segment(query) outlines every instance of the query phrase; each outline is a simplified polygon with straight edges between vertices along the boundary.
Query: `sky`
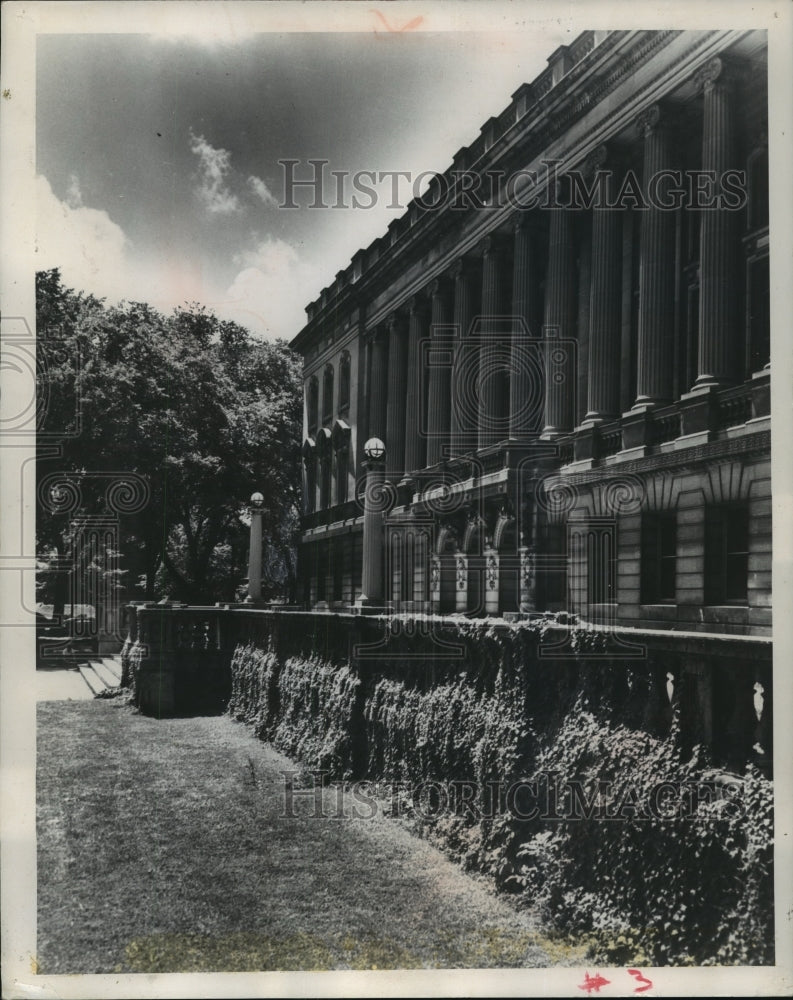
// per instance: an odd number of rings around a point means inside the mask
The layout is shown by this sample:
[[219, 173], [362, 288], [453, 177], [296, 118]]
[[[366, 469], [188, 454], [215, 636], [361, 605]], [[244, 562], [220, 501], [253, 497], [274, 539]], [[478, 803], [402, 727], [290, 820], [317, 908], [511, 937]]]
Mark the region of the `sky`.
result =
[[[311, 209], [308, 190], [295, 196], [296, 209], [284, 209], [284, 159], [298, 160], [295, 177], [311, 176], [310, 158], [328, 160], [327, 171], [410, 171], [412, 175], [448, 168], [457, 149], [474, 141], [486, 119], [503, 111], [517, 87], [542, 72], [553, 49], [577, 35], [561, 24], [523, 25], [521, 30], [458, 31], [390, 30], [405, 18], [372, 10], [369, 31], [229, 32], [190, 28], [189, 22], [163, 31], [154, 17], [151, 33], [38, 34], [36, 52], [36, 269], [60, 267], [65, 285], [107, 298], [146, 301], [165, 312], [194, 300], [266, 337], [293, 338], [306, 322], [305, 308], [349, 261], [355, 251], [385, 233], [389, 220], [402, 214], [412, 191], [400, 181], [401, 209], [392, 208], [390, 181], [377, 184], [375, 205], [353, 209], [347, 188], [344, 208]], [[327, 202], [335, 200], [333, 180], [327, 173]]]

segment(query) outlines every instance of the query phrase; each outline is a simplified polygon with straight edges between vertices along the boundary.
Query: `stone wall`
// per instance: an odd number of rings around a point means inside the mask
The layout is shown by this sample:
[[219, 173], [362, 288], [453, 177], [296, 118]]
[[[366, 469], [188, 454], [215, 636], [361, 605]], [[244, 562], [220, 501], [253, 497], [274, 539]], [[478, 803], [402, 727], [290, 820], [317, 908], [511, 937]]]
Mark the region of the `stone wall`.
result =
[[[471, 758], [492, 718], [512, 720], [541, 739], [559, 725], [574, 704], [581, 703], [604, 719], [663, 737], [677, 715], [681, 747], [705, 746], [715, 761], [739, 769], [749, 760], [771, 774], [771, 642], [765, 638], [635, 630], [601, 631], [579, 628], [564, 614], [517, 622], [489, 619], [365, 616], [260, 610], [238, 607], [190, 608], [158, 605], [132, 608], [130, 635], [124, 650], [125, 676], [141, 709], [154, 715], [228, 709], [237, 717], [259, 723], [267, 739], [277, 732], [284, 705], [305, 698], [317, 707], [294, 716], [294, 726], [325, 738], [332, 728], [344, 727], [347, 752], [338, 758], [335, 776], [392, 775], [397, 762], [388, 740], [418, 740], [417, 733], [384, 728], [378, 712], [385, 705], [441, 705], [446, 697], [458, 699], [454, 739], [469, 746], [457, 756]], [[441, 728], [430, 726], [421, 743], [439, 778], [457, 777], [442, 771], [451, 761]], [[321, 704], [334, 673], [350, 678], [348, 696], [354, 701], [336, 717]], [[459, 775], [473, 778], [469, 765]]]

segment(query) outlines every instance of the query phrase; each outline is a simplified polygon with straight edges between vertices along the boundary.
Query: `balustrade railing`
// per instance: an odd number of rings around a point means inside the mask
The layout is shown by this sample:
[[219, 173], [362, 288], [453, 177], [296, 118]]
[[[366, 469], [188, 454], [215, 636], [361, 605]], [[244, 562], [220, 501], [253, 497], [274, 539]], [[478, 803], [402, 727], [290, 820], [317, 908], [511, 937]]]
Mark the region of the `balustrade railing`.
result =
[[558, 443], [558, 455], [560, 464], [565, 465], [571, 463], [574, 458], [574, 444], [572, 440], [565, 440]]
[[674, 440], [680, 436], [681, 425], [680, 420], [680, 413], [676, 405], [662, 408], [653, 412], [649, 432], [648, 444], [657, 445]]
[[605, 457], [617, 454], [622, 449], [622, 430], [619, 424], [614, 425], [610, 424], [600, 428], [600, 434], [599, 438], [600, 444], [599, 451], [601, 456]]
[[[236, 647], [250, 645], [269, 651], [282, 664], [292, 656], [308, 660], [318, 655], [328, 663], [357, 670], [364, 663], [361, 677], [370, 679], [396, 671], [401, 678], [412, 669], [422, 684], [427, 682], [426, 664], [443, 664], [443, 650], [456, 650], [453, 660], [467, 651], [472, 661], [480, 657], [482, 637], [476, 622], [467, 624], [437, 616], [430, 626], [423, 617], [407, 623], [403, 616], [362, 616], [349, 613], [324, 613], [233, 605], [203, 607], [147, 604], [129, 607], [130, 637], [137, 636], [129, 649], [130, 677], [136, 704], [145, 712], [160, 716], [189, 711], [221, 711], [231, 695], [231, 662]], [[694, 656], [698, 670], [722, 671], [728, 661], [736, 699], [751, 697], [750, 671], [770, 670], [771, 641], [730, 635], [708, 636], [702, 634], [639, 630], [622, 633], [616, 624], [613, 637], [626, 639], [637, 648], [636, 661], [652, 674], [679, 679], [687, 672], [687, 664]], [[515, 634], [514, 625], [494, 621], [488, 628], [506, 643], [516, 642], [527, 671], [541, 669], [541, 659], [532, 653], [531, 641], [546, 644], [556, 658], [564, 645], [571, 661], [610, 658], [607, 645], [569, 643], [573, 626], [558, 621], [541, 628], [526, 622], [528, 646]], [[728, 730], [703, 718], [701, 732], [707, 740], [725, 742]], [[692, 703], [686, 708], [693, 725], [701, 726], [694, 716], [699, 709]], [[609, 628], [592, 634], [608, 636]], [[770, 691], [770, 678], [762, 681]]]
[[719, 418], [722, 427], [728, 428], [745, 424], [752, 416], [752, 385], [745, 383], [719, 392], [718, 400]]

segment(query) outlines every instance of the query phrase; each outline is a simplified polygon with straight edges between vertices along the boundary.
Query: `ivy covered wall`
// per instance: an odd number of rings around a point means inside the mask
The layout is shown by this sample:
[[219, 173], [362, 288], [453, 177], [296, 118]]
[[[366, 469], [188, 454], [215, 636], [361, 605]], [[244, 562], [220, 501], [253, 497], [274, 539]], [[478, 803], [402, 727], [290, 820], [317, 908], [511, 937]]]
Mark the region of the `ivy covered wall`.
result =
[[[236, 647], [231, 664], [230, 715], [253, 725], [258, 736], [333, 781], [368, 779], [402, 789], [399, 812], [469, 868], [489, 873], [501, 889], [542, 908], [557, 932], [591, 939], [593, 959], [615, 963], [762, 963], [773, 961], [770, 733], [751, 712], [758, 676], [771, 691], [768, 657], [742, 658], [739, 644], [708, 653], [706, 646], [660, 638], [660, 647], [629, 651], [602, 635], [558, 628], [559, 622], [508, 624], [466, 620], [350, 620], [345, 616], [280, 615], [267, 628]], [[417, 788], [436, 793], [422, 804], [415, 797]]]

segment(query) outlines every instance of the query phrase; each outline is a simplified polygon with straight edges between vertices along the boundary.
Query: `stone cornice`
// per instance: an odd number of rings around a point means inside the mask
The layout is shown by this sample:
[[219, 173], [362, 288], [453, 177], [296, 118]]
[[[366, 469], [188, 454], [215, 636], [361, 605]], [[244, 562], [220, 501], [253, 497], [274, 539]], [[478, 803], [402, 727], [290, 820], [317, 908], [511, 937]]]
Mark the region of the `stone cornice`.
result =
[[[565, 170], [577, 166], [592, 149], [591, 138], [601, 143], [609, 137], [606, 133], [624, 125], [621, 119], [648, 94], [653, 95], [667, 79], [679, 87], [692, 72], [685, 73], [685, 64], [694, 60], [703, 49], [713, 58], [714, 49], [722, 48], [746, 32], [732, 31], [689, 32], [664, 31], [660, 32], [613, 32], [591, 52], [592, 59], [585, 58], [574, 66], [560, 82], [534, 104], [480, 156], [466, 164], [467, 168], [494, 169], [495, 164], [504, 163], [520, 149], [522, 163], [531, 163], [577, 120], [612, 91], [643, 61], [682, 35], [691, 35], [692, 40], [673, 60], [660, 66], [659, 71], [584, 132], [575, 136], [575, 146], [554, 151], [554, 157], [562, 161]], [[460, 213], [446, 208], [420, 217], [401, 234], [394, 245], [384, 251], [353, 286], [348, 285], [333, 301], [335, 315], [344, 315], [346, 292], [354, 293], [359, 301], [373, 302], [393, 282], [392, 269], [405, 273], [406, 258], [412, 266], [421, 255], [422, 247], [440, 245], [444, 235], [458, 226]], [[481, 241], [515, 211], [513, 206], [482, 210], [482, 223], [453, 245], [455, 256], [476, 250]], [[419, 275], [405, 287], [404, 297], [383, 307], [389, 311], [420, 291], [427, 281], [449, 269], [453, 262], [442, 255], [430, 272]], [[334, 318], [323, 311], [310, 321], [291, 343], [293, 349], [301, 350], [312, 338], [317, 323], [330, 324]], [[578, 79], [586, 73], [601, 78], [587, 82], [586, 92], [573, 101]], [[381, 306], [372, 311], [371, 320], [379, 322]], [[537, 195], [542, 193], [541, 185], [536, 188]]]
[[760, 456], [770, 451], [770, 430], [732, 438], [719, 440], [676, 451], [661, 453], [607, 465], [599, 465], [595, 468], [584, 471], [567, 473], [562, 469], [556, 471], [552, 474], [573, 485], [582, 485], [619, 477], [627, 473], [640, 474], [666, 469], [692, 467], [704, 461], [711, 461], [749, 453]]

